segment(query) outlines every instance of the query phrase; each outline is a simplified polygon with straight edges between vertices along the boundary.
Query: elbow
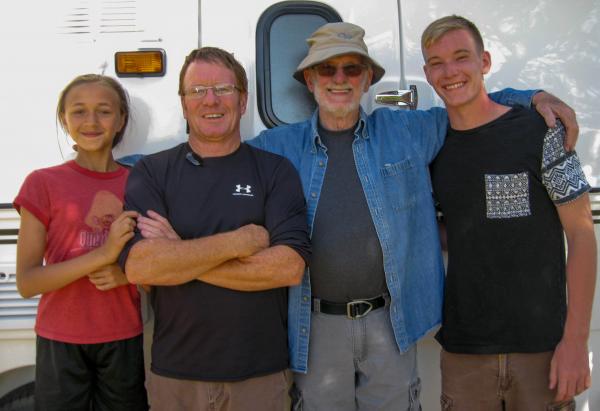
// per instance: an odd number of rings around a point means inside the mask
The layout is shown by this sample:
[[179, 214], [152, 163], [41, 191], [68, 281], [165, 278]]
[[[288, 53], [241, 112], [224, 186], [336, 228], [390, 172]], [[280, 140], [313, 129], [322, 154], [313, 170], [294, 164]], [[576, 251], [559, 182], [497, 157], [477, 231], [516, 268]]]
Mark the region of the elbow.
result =
[[138, 243], [131, 249], [124, 265], [124, 272], [128, 281], [132, 284], [140, 285], [145, 284], [147, 280], [146, 276], [149, 270], [148, 267], [148, 263], [149, 259], [145, 257], [144, 253], [141, 246], [142, 244]]
[[23, 278], [24, 274], [22, 273], [17, 269], [16, 278], [16, 282], [17, 290], [21, 296], [22, 297], [27, 299], [36, 296], [38, 293], [35, 292], [27, 283]]
[[141, 268], [139, 262], [132, 258], [128, 258], [127, 262], [126, 262], [124, 271], [128, 282], [132, 284], [139, 285], [145, 284]]
[[291, 286], [296, 286], [301, 284], [303, 277], [305, 271], [306, 265], [303, 259], [299, 257], [298, 260], [293, 263], [290, 268], [289, 275], [289, 281], [284, 285]]
[[17, 282], [17, 289], [19, 293], [21, 296], [22, 297], [26, 299], [34, 297], [37, 294], [30, 290], [29, 290], [25, 287], [21, 285]]

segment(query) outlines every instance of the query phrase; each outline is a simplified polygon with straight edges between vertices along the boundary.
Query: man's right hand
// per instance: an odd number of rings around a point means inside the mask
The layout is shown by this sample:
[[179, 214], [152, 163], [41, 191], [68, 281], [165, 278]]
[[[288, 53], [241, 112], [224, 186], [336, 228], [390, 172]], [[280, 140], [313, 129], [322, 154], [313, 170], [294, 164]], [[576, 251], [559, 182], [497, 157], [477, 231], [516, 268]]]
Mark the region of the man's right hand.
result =
[[240, 253], [239, 257], [245, 257], [250, 256], [269, 247], [269, 233], [264, 227], [253, 224], [249, 224], [244, 226], [243, 226], [234, 231], [235, 237], [238, 242]]

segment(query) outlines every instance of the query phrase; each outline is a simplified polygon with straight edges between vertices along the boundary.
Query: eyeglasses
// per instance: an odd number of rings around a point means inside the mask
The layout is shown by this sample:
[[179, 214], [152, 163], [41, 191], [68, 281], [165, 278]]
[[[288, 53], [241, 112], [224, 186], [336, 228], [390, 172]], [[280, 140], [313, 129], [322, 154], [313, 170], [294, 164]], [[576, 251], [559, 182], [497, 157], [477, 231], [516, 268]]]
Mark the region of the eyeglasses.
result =
[[215, 96], [224, 96], [232, 94], [236, 90], [240, 91], [240, 89], [234, 85], [230, 84], [218, 84], [213, 86], [208, 86], [196, 85], [191, 87], [185, 91], [184, 95], [190, 98], [194, 99], [198, 99], [202, 98], [206, 96], [209, 89], [212, 89]]
[[323, 77], [333, 77], [337, 72], [338, 68], [341, 68], [344, 74], [348, 77], [357, 77], [361, 75], [367, 68], [367, 66], [362, 64], [351, 64], [340, 66], [336, 66], [326, 63], [314, 66], [314, 70], [316, 70], [318, 74]]

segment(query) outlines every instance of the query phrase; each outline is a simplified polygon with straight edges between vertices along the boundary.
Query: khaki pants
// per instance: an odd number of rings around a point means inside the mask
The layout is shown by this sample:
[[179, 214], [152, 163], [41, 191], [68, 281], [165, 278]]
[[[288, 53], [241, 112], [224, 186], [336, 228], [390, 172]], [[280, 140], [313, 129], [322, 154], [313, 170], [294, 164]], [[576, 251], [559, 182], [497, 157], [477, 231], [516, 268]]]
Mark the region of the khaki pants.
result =
[[175, 379], [161, 376], [150, 372], [148, 378], [148, 389], [150, 408], [153, 411], [245, 411], [250, 410], [273, 411], [283, 411], [288, 399], [288, 390], [290, 373], [286, 370], [267, 375], [236, 382], [210, 382]]
[[553, 352], [526, 354], [513, 353], [484, 355], [476, 354], [454, 354], [442, 350], [441, 355], [442, 385], [441, 407], [443, 411], [535, 411], [575, 411], [575, 401], [571, 400], [558, 403], [554, 403], [555, 390], [548, 390], [550, 365]]

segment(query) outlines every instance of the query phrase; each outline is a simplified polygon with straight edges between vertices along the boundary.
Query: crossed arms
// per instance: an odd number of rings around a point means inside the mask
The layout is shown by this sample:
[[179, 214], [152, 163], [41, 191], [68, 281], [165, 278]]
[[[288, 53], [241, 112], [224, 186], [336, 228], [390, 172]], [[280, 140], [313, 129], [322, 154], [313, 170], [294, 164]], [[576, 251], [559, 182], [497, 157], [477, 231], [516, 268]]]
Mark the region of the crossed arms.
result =
[[176, 285], [195, 280], [199, 280], [217, 286], [242, 291], [256, 291], [299, 284], [305, 268], [305, 263], [301, 256], [291, 247], [283, 245], [269, 246], [269, 235], [264, 227], [252, 224], [245, 225], [235, 230], [190, 240], [180, 240], [166, 220], [150, 211], [148, 214], [156, 218], [139, 217], [138, 226], [146, 238], [133, 245], [125, 266], [125, 271], [130, 282], [148, 285]]

